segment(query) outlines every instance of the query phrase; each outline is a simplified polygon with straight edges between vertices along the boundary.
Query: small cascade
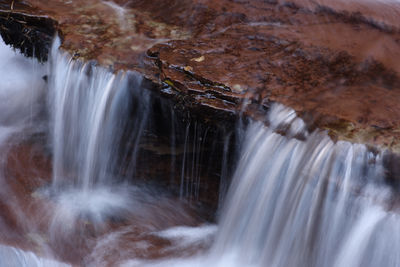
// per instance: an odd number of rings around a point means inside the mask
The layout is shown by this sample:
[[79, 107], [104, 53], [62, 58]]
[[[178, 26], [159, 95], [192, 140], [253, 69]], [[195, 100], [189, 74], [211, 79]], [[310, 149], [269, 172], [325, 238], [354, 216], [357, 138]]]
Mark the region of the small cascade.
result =
[[[217, 132], [209, 126], [206, 126], [199, 121], [193, 120], [186, 123], [180, 127], [184, 129], [181, 134], [183, 136], [182, 153], [179, 159], [173, 159], [180, 168], [178, 172], [180, 176], [179, 189], [179, 195], [181, 199], [187, 199], [190, 203], [194, 203], [198, 202], [200, 198], [200, 194], [204, 192], [208, 188], [201, 188], [205, 184], [210, 186], [210, 181], [203, 182], [204, 176], [209, 178], [212, 171], [218, 170], [216, 181], [213, 189], [218, 191], [218, 198], [214, 200], [216, 204], [223, 203], [223, 198], [226, 194], [233, 168], [229, 166], [233, 164], [236, 148], [232, 145], [236, 137], [234, 131], [230, 131], [223, 128]], [[171, 143], [175, 144], [177, 141], [175, 140]]]
[[[82, 63], [59, 50], [60, 41], [56, 39], [51, 52], [47, 76], [43, 64], [4, 54], [0, 43], [0, 57], [17, 62], [24, 76], [10, 77], [0, 88], [0, 179], [0, 208], [4, 215], [0, 216], [0, 230], [6, 234], [0, 237], [0, 264], [18, 265], [22, 261], [28, 266], [65, 266], [63, 262], [77, 266], [198, 266], [344, 267], [400, 266], [400, 254], [396, 251], [400, 246], [400, 220], [396, 185], [387, 183], [384, 154], [361, 145], [342, 141], [333, 142], [324, 131], [309, 132], [304, 121], [298, 118], [294, 110], [278, 104], [272, 104], [265, 123], [242, 120], [235, 130], [205, 124], [200, 119], [174, 109], [174, 103], [153, 94], [144, 84], [139, 74], [132, 72], [113, 72], [92, 62]], [[199, 210], [211, 201], [220, 219], [217, 225], [209, 223], [213, 215]], [[10, 66], [0, 64], [1, 74]], [[237, 157], [238, 143], [242, 151]], [[233, 165], [236, 169], [231, 181]], [[48, 90], [44, 90], [47, 78]]]
[[[77, 202], [92, 203], [88, 197], [95, 191], [97, 195], [109, 189], [118, 195], [120, 183], [125, 180], [148, 179], [159, 166], [153, 166], [155, 157], [164, 162], [170, 162], [163, 175], [171, 178], [158, 177], [165, 181], [169, 181], [169, 186], [178, 188], [180, 199], [195, 203], [208, 191], [202, 187], [202, 177], [210, 175], [228, 177], [227, 169], [230, 139], [221, 144], [227, 134], [226, 129], [216, 130], [195, 119], [179, 117], [172, 104], [158, 98], [142, 86], [141, 76], [131, 72], [119, 72], [115, 74], [111, 70], [96, 66], [93, 62], [84, 63], [74, 60], [67, 54], [58, 49], [60, 40], [56, 39], [53, 45], [50, 58], [48, 103], [50, 118], [50, 131], [53, 155], [53, 180], [49, 194], [61, 199], [60, 193], [70, 196], [79, 191]], [[224, 159], [221, 166], [217, 159], [222, 156]], [[222, 172], [216, 174], [216, 170]]]
[[[219, 267], [252, 266], [295, 267], [390, 266], [400, 266], [400, 256], [397, 249], [400, 244], [400, 217], [394, 201], [396, 192], [393, 187], [385, 182], [385, 170], [383, 166], [383, 155], [369, 150], [366, 146], [342, 141], [334, 142], [323, 132], [308, 132], [305, 123], [297, 117], [294, 111], [281, 105], [273, 104], [269, 113], [269, 126], [256, 122], [251, 122], [247, 129], [239, 162], [224, 205], [221, 209], [221, 217], [212, 246], [207, 253], [184, 259], [180, 258], [158, 261], [126, 261], [124, 266], [215, 266]], [[204, 233], [204, 241], [208, 238]]]
[[[126, 129], [130, 115], [133, 96], [133, 92], [140, 87], [140, 77], [132, 73], [122, 73], [114, 74], [106, 69], [97, 67], [91, 62], [85, 64], [71, 59], [69, 55], [58, 51], [58, 46], [54, 45], [52, 53], [49, 87], [49, 99], [51, 119], [51, 129], [53, 144], [53, 187], [60, 187], [63, 183], [73, 181], [74, 185], [84, 190], [88, 190], [100, 184], [112, 183], [112, 178], [115, 173], [116, 159], [119, 152], [121, 137]], [[146, 116], [139, 114], [134, 136], [138, 141]], [[140, 95], [141, 105], [139, 109], [146, 113], [147, 95]]]
[[[56, 38], [48, 62], [45, 66], [20, 56], [8, 55], [10, 48], [4, 46], [5, 55], [0, 55], [7, 63], [4, 68], [21, 64], [20, 70], [15, 69], [15, 78], [9, 75], [10, 85], [0, 87], [0, 100], [5, 113], [0, 113], [0, 182], [2, 186], [0, 193], [0, 230], [8, 234], [0, 235], [0, 241], [4, 248], [0, 248], [0, 252], [11, 259], [5, 263], [15, 266], [24, 261], [27, 266], [64, 266], [64, 262], [76, 266], [90, 266], [96, 262], [102, 266], [120, 260], [117, 254], [109, 256], [107, 250], [114, 249], [127, 256], [134, 252], [141, 257], [152, 257], [139, 251], [151, 249], [162, 237], [155, 234], [171, 227], [194, 228], [204, 221], [186, 199], [193, 199], [194, 206], [200, 194], [204, 194], [200, 185], [201, 175], [207, 175], [207, 169], [203, 170], [202, 153], [207, 135], [202, 124], [177, 117], [171, 104], [151, 94], [150, 90], [143, 88], [141, 76], [132, 72], [113, 73], [111, 70], [99, 67], [93, 62], [84, 63], [76, 61], [59, 49], [60, 42]], [[179, 199], [181, 162], [191, 162], [183, 169], [193, 182], [184, 187], [189, 189]], [[187, 138], [181, 125], [195, 125]], [[171, 246], [169, 254], [179, 250]], [[163, 254], [161, 246], [155, 253]], [[111, 236], [119, 236], [116, 241]], [[164, 241], [163, 246], [170, 246]]]
[[[384, 181], [384, 169], [382, 163], [382, 155], [371, 152], [363, 145], [339, 141], [335, 143], [323, 133], [315, 132], [310, 134], [305, 130], [303, 122], [295, 116], [293, 111], [280, 105], [276, 105], [271, 108], [270, 117], [271, 122], [269, 129], [259, 123], [254, 123], [248, 128], [244, 149], [223, 212], [216, 240], [210, 253], [212, 258], [217, 262], [216, 266], [272, 266], [276, 267], [299, 266], [331, 267], [352, 266], [400, 266], [400, 256], [396, 249], [400, 243], [400, 216], [388, 209], [394, 192]], [[276, 129], [286, 128], [286, 136], [275, 133]], [[307, 137], [304, 141], [292, 138], [300, 134]]]
[[[50, 59], [48, 104], [50, 117], [50, 133], [52, 142], [53, 166], [52, 186], [44, 193], [57, 200], [60, 206], [57, 212], [56, 220], [53, 225], [57, 226], [59, 221], [71, 219], [71, 226], [80, 215], [100, 223], [106, 217], [121, 213], [128, 213], [132, 199], [132, 192], [137, 190], [134, 187], [122, 184], [122, 167], [120, 163], [121, 157], [128, 154], [131, 156], [128, 168], [135, 168], [138, 144], [148, 115], [147, 108], [149, 97], [145, 90], [140, 90], [141, 78], [134, 73], [120, 72], [116, 75], [107, 69], [96, 66], [93, 62], [83, 63], [79, 61], [72, 60], [69, 55], [59, 50], [59, 39], [57, 38], [53, 46]], [[134, 143], [132, 148], [124, 145], [128, 139]], [[136, 112], [132, 123], [131, 115]], [[134, 99], [141, 99], [134, 103]], [[126, 136], [129, 131], [129, 137]], [[133, 129], [129, 128], [134, 125]]]

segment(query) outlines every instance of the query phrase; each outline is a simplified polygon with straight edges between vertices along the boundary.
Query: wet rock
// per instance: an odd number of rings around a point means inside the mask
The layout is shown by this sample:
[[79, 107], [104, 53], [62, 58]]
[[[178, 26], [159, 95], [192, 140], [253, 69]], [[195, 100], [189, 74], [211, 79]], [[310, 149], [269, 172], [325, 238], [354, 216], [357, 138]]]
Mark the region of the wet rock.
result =
[[[400, 110], [397, 104], [400, 99], [399, 87], [400, 57], [400, 26], [393, 17], [400, 8], [397, 4], [360, 3], [353, 1], [320, 1], [316, 4], [309, 0], [283, 1], [253, 1], [169, 0], [165, 1], [119, 0], [110, 1], [90, 0], [86, 1], [36, 0], [16, 1], [0, 0], [3, 39], [26, 50], [31, 43], [38, 47], [36, 56], [43, 57], [55, 29], [63, 38], [62, 48], [78, 58], [98, 61], [101, 65], [111, 66], [115, 71], [123, 69], [140, 71], [148, 81], [148, 88], [175, 101], [178, 110], [187, 111], [207, 121], [220, 121], [233, 122], [241, 114], [263, 120], [269, 102], [279, 102], [291, 107], [309, 123], [309, 127], [325, 129], [335, 139], [341, 139], [399, 151]], [[23, 30], [27, 28], [34, 29], [27, 34]]]
[[10, 11], [0, 11], [0, 22], [1, 26], [0, 30], [1, 36], [5, 43], [11, 45], [15, 48], [17, 48], [26, 56], [31, 57], [33, 56], [42, 61], [46, 61], [48, 53], [55, 31], [55, 24], [56, 22], [45, 17], [37, 16], [29, 16], [21, 14], [10, 15]]

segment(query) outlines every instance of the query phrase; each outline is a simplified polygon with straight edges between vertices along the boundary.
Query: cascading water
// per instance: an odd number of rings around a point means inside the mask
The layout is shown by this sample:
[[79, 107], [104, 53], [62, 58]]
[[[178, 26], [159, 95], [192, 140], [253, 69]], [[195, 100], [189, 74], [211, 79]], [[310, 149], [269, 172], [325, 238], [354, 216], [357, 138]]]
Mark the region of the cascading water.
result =
[[[66, 54], [59, 52], [57, 43], [54, 43], [51, 55], [49, 85], [49, 99], [51, 119], [50, 129], [51, 129], [53, 153], [53, 179], [50, 191], [59, 201], [63, 205], [67, 205], [69, 210], [76, 210], [78, 216], [84, 213], [101, 221], [102, 213], [116, 212], [120, 209], [128, 211], [130, 188], [114, 183], [118, 180], [119, 170], [117, 164], [121, 139], [127, 126], [131, 110], [131, 101], [133, 92], [140, 94], [137, 89], [140, 85], [140, 77], [132, 73], [124, 73], [114, 74], [108, 70], [98, 67], [91, 63], [84, 64], [73, 60]], [[145, 114], [138, 114], [134, 125], [140, 130], [135, 132], [135, 139], [140, 140], [141, 126], [146, 120], [146, 107], [148, 95], [143, 92], [140, 96], [141, 102], [140, 110]]]
[[[44, 82], [44, 66], [29, 61], [26, 74], [32, 86], [18, 85], [18, 79], [11, 81], [13, 87], [0, 87], [0, 108], [0, 129], [1, 169], [0, 208], [7, 214], [1, 217], [0, 228], [5, 234], [0, 236], [2, 242], [23, 248], [26, 242], [28, 252], [8, 246], [0, 246], [0, 255], [7, 255], [8, 261], [0, 260], [0, 264], [35, 266], [65, 266], [53, 258], [80, 266], [259, 266], [313, 266], [317, 267], [370, 266], [400, 266], [400, 254], [395, 251], [400, 245], [399, 216], [395, 208], [396, 190], [384, 181], [385, 172], [382, 153], [371, 151], [363, 145], [340, 141], [335, 143], [323, 132], [308, 132], [303, 121], [297, 117], [294, 111], [277, 104], [272, 105], [269, 114], [269, 127], [252, 121], [248, 126], [240, 159], [226, 198], [223, 192], [227, 186], [230, 146], [240, 134], [234, 135], [228, 131], [220, 133], [226, 140], [217, 145], [222, 148], [219, 152], [210, 141], [218, 135], [195, 121], [178, 122], [173, 111], [154, 100], [146, 89], [141, 88], [141, 78], [135, 73], [113, 73], [92, 63], [82, 63], [59, 51], [56, 40], [50, 56], [47, 97], [48, 118], [43, 108]], [[30, 150], [32, 136], [37, 135], [47, 143], [52, 158], [50, 181], [28, 175], [11, 180], [8, 167], [17, 146]], [[203, 224], [181, 203], [186, 198], [195, 203], [201, 196], [203, 176], [212, 163], [220, 168], [219, 181], [220, 218], [218, 226]], [[147, 187], [142, 187], [134, 183], [136, 176], [145, 176], [140, 168], [150, 169], [155, 153], [158, 159], [167, 158], [168, 173], [160, 172], [172, 183], [176, 182], [176, 199]], [[28, 181], [38, 179], [38, 184], [28, 184], [33, 189], [19, 192], [12, 182], [22, 178]], [[166, 139], [167, 147], [156, 147], [148, 142], [160, 142], [158, 134], [168, 128]], [[219, 161], [213, 162], [212, 154], [216, 154]], [[48, 124], [50, 141], [46, 137]], [[157, 125], [161, 121], [166, 127]]]
[[[19, 182], [17, 177], [12, 177], [8, 169], [9, 157], [14, 147], [22, 144], [32, 136], [36, 135], [40, 135], [45, 131], [46, 125], [42, 119], [44, 111], [43, 106], [46, 104], [41, 100], [44, 98], [46, 85], [43, 78], [46, 73], [46, 67], [34, 60], [28, 59], [13, 51], [2, 42], [0, 42], [0, 56], [1, 60], [0, 67], [1, 78], [0, 91], [0, 201], [1, 212], [0, 223], [0, 238], [2, 245], [0, 245], [0, 266], [58, 266], [63, 267], [68, 265], [60, 263], [56, 261], [40, 257], [31, 252], [27, 252], [14, 246], [20, 244], [21, 240], [17, 237], [20, 229], [26, 229], [27, 232], [34, 231], [36, 227], [30, 224], [35, 217], [35, 214], [31, 215], [24, 213], [24, 198], [17, 199], [19, 192], [16, 187]], [[21, 165], [22, 172], [30, 173], [27, 169], [32, 166]], [[31, 210], [34, 210], [34, 203], [31, 203]]]
[[[115, 157], [118, 153], [119, 142], [128, 121], [132, 96], [132, 92], [129, 89], [128, 84], [136, 90], [140, 84], [140, 77], [132, 73], [126, 73], [112, 74], [109, 70], [97, 67], [90, 63], [84, 64], [72, 60], [69, 56], [58, 51], [58, 46], [54, 44], [52, 55], [52, 67], [49, 85], [50, 92], [49, 96], [50, 112], [52, 116], [51, 125], [53, 145], [53, 159], [54, 163], [53, 180], [53, 186], [57, 187], [62, 185], [65, 181], [73, 181], [75, 185], [83, 190], [88, 190], [96, 185], [112, 182], [112, 173], [115, 168]], [[146, 113], [146, 105], [148, 96], [144, 92], [140, 97], [142, 105], [140, 107], [142, 112]], [[139, 129], [147, 116], [139, 114], [135, 126]], [[72, 174], [74, 177], [65, 177]]]
[[[308, 133], [303, 122], [297, 118], [293, 110], [274, 104], [270, 112], [270, 126], [267, 127], [260, 123], [251, 123], [247, 130], [244, 147], [221, 217], [215, 239], [209, 251], [201, 256], [183, 260], [176, 259], [165, 262], [147, 262], [127, 261], [126, 266], [284, 266], [330, 266], [334, 267], [349, 266], [400, 266], [400, 256], [397, 250], [400, 240], [399, 224], [400, 216], [394, 211], [388, 209], [396, 192], [384, 182], [384, 171], [381, 154], [370, 151], [363, 145], [340, 141], [335, 143], [323, 132]], [[275, 133], [277, 129], [285, 129], [285, 136]]]
[[[294, 112], [279, 105], [275, 105], [270, 112], [271, 126], [267, 128], [259, 123], [253, 123], [248, 129], [243, 153], [233, 181], [219, 227], [219, 231], [209, 256], [220, 266], [357, 266], [400, 266], [400, 256], [395, 249], [399, 244], [399, 215], [386, 209], [393, 195], [392, 189], [384, 181], [384, 169], [382, 163], [382, 155], [371, 152], [365, 146], [341, 141], [334, 143], [323, 133], [307, 133], [302, 122], [294, 117]], [[273, 132], [277, 128], [288, 127], [285, 137]], [[307, 138], [303, 141], [293, 138], [300, 133]]]
[[[124, 181], [124, 177], [132, 180], [137, 174], [137, 165], [139, 161], [146, 166], [147, 162], [138, 157], [146, 157], [139, 150], [145, 146], [143, 139], [150, 138], [158, 115], [151, 114], [159, 104], [151, 99], [149, 91], [141, 87], [141, 76], [132, 72], [121, 72], [114, 74], [109, 70], [96, 66], [90, 62], [85, 64], [72, 60], [70, 56], [59, 51], [59, 39], [55, 40], [51, 54], [48, 98], [50, 118], [50, 131], [52, 139], [53, 163], [53, 174], [52, 185], [46, 193], [59, 202], [61, 215], [57, 216], [56, 226], [59, 220], [65, 220], [64, 207], [69, 215], [73, 214], [72, 221], [81, 216], [100, 222], [107, 217], [112, 217], [117, 213], [131, 213], [132, 195], [136, 195], [137, 187]], [[168, 151], [172, 151], [169, 161], [171, 162], [170, 171], [173, 180], [176, 174], [180, 179], [179, 194], [181, 199], [198, 200], [201, 180], [201, 175], [205, 172], [201, 166], [202, 161], [206, 160], [203, 155], [205, 143], [208, 139], [208, 128], [203, 129], [199, 123], [185, 122], [186, 128], [181, 134], [183, 141], [179, 140], [174, 119], [175, 113], [171, 113], [172, 122], [166, 123], [168, 128], [172, 130]], [[177, 159], [177, 143], [182, 143], [182, 155]]]
[[[268, 129], [257, 123], [248, 129], [246, 145], [229, 194], [227, 207], [223, 214], [218, 235], [212, 251], [212, 255], [225, 255], [231, 252], [236, 266], [399, 266], [400, 258], [394, 249], [398, 243], [398, 221], [400, 217], [394, 213], [385, 210], [385, 205], [390, 199], [390, 188], [383, 183], [384, 174], [380, 154], [375, 154], [362, 145], [341, 142], [333, 143], [325, 134], [313, 133], [304, 141], [281, 136], [273, 132], [273, 127], [280, 124], [276, 122]], [[289, 130], [289, 136], [294, 133]]]
[[[175, 146], [172, 160], [164, 156], [163, 147], [158, 148], [155, 144], [147, 144], [148, 140], [158, 141], [152, 129], [156, 127], [157, 114], [152, 114], [155, 107], [174, 115], [156, 99], [151, 99], [149, 91], [140, 88], [141, 78], [134, 73], [119, 72], [115, 74], [92, 63], [83, 64], [73, 60], [66, 54], [59, 51], [57, 40], [51, 52], [48, 73], [45, 66], [9, 52], [11, 48], [0, 46], [5, 69], [16, 65], [15, 76], [9, 75], [7, 82], [0, 87], [1, 101], [0, 127], [1, 171], [0, 208], [2, 212], [0, 223], [0, 241], [13, 246], [1, 248], [0, 252], [8, 257], [8, 261], [0, 260], [0, 264], [14, 266], [55, 266], [63, 264], [50, 258], [78, 265], [92, 265], [101, 266], [122, 260], [107, 253], [112, 241], [118, 242], [113, 248], [125, 255], [137, 254], [139, 258], [150, 257], [148, 252], [160, 238], [154, 237], [152, 233], [177, 225], [198, 225], [201, 221], [185, 203], [154, 186], [143, 185], [140, 179], [152, 170], [147, 163], [148, 154], [154, 153], [167, 162], [177, 162], [186, 161], [188, 156], [197, 164], [196, 156], [197, 140], [179, 133], [179, 129], [174, 130], [170, 139]], [[180, 151], [181, 139], [178, 135], [186, 138], [188, 150], [182, 156]], [[185, 167], [185, 173], [197, 173]], [[13, 247], [20, 247], [35, 253], [28, 252]], [[172, 245], [169, 253], [176, 253]], [[180, 169], [172, 163], [171, 168]], [[47, 113], [45, 102], [47, 92]], [[45, 79], [49, 82], [46, 90]], [[138, 236], [133, 241], [130, 236]], [[133, 184], [137, 176], [139, 181]], [[52, 164], [46, 160], [51, 158]]]

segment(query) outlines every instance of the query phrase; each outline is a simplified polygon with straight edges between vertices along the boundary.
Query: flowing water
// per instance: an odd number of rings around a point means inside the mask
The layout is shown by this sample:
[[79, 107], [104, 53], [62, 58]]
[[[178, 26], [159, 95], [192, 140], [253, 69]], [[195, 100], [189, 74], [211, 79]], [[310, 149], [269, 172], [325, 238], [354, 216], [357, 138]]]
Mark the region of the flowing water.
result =
[[289, 137], [284, 137], [273, 132], [273, 128], [266, 129], [264, 126], [255, 124], [249, 128], [245, 149], [238, 167], [220, 225], [220, 230], [212, 252], [216, 255], [223, 255], [231, 251], [238, 266], [399, 266], [400, 262], [399, 254], [395, 251], [399, 241], [399, 224], [400, 216], [389, 210], [387, 205], [395, 194], [383, 181], [382, 156], [369, 151], [365, 146], [343, 142], [334, 143], [324, 134], [319, 133], [307, 134], [305, 142], [290, 137], [294, 130], [289, 130]]
[[[147, 262], [127, 261], [126, 266], [302, 266], [400, 266], [400, 256], [397, 250], [400, 240], [399, 223], [400, 217], [397, 213], [395, 197], [398, 192], [384, 182], [385, 171], [382, 162], [383, 155], [369, 150], [363, 145], [340, 142], [335, 143], [323, 132], [308, 133], [303, 122], [295, 116], [294, 111], [279, 105], [274, 105], [270, 111], [270, 126], [266, 127], [260, 123], [253, 123], [248, 127], [244, 147], [221, 217], [215, 239], [210, 249], [205, 254], [191, 259], [171, 260], [167, 262]], [[285, 137], [274, 132], [278, 129], [286, 128]]]
[[[54, 44], [51, 56], [49, 84], [49, 93], [50, 126], [53, 155], [53, 170], [52, 183], [48, 193], [55, 198], [61, 206], [66, 206], [67, 212], [73, 212], [77, 216], [83, 215], [99, 221], [103, 220], [102, 216], [109, 216], [109, 213], [126, 212], [129, 208], [131, 191], [136, 190], [127, 185], [115, 185], [117, 173], [116, 161], [120, 146], [119, 141], [126, 127], [129, 116], [130, 100], [134, 97], [128, 87], [128, 81], [136, 93], [141, 79], [136, 75], [123, 73], [116, 75], [105, 69], [99, 68], [90, 63], [84, 64], [70, 60], [69, 56], [58, 52], [58, 45]], [[140, 130], [146, 118], [146, 114], [138, 114], [135, 123]], [[140, 110], [146, 113], [147, 96], [143, 94]], [[141, 136], [135, 136], [138, 141]], [[140, 135], [141, 131], [139, 130], [136, 135]], [[64, 216], [60, 216], [63, 221]]]
[[[93, 61], [85, 64], [73, 60], [66, 54], [58, 50], [59, 42], [56, 38], [48, 63], [43, 65], [23, 57], [2, 44], [1, 49], [4, 65], [2, 72], [4, 77], [1, 89], [1, 136], [1, 209], [4, 222], [0, 227], [2, 235], [0, 239], [5, 245], [1, 253], [9, 255], [10, 260], [0, 264], [7, 265], [41, 266], [63, 261], [71, 265], [100, 266], [117, 263], [136, 254], [138, 258], [157, 258], [184, 253], [188, 255], [204, 250], [208, 239], [203, 242], [175, 242], [176, 237], [156, 233], [177, 226], [180, 232], [201, 232], [209, 227], [195, 209], [199, 200], [206, 192], [200, 182], [203, 176], [218, 176], [214, 173], [212, 158], [203, 156], [205, 142], [210, 146], [210, 153], [219, 156], [218, 148], [208, 136], [214, 136], [209, 129], [196, 121], [181, 121], [170, 106], [151, 96], [149, 91], [141, 87], [141, 76], [132, 72], [114, 74], [109, 70], [97, 66]], [[172, 185], [163, 183], [159, 185], [152, 183], [153, 179], [166, 180]], [[175, 190], [176, 194], [170, 194], [167, 189]], [[167, 138], [157, 136], [162, 132]], [[208, 161], [207, 168], [201, 167]], [[6, 75], [11, 70], [12, 75]]]
[[[370, 150], [363, 145], [332, 141], [324, 131], [308, 132], [305, 123], [290, 109], [276, 103], [270, 108], [267, 125], [250, 121], [247, 126], [238, 126], [237, 132], [245, 129], [245, 136], [225, 129], [218, 133], [194, 120], [182, 121], [171, 107], [156, 99], [143, 86], [140, 75], [133, 72], [114, 73], [91, 62], [85, 63], [72, 60], [70, 56], [60, 51], [57, 39], [52, 48], [49, 64], [43, 65], [18, 55], [1, 43], [0, 50], [2, 82], [0, 88], [0, 242], [0, 266], [260, 266], [333, 266], [400, 266], [400, 224], [396, 200], [398, 192], [394, 186], [386, 183], [382, 153]], [[219, 191], [213, 199], [219, 206], [217, 225], [207, 222], [198, 212], [198, 204], [204, 196]], [[234, 151], [229, 148], [235, 143], [242, 143], [235, 172], [229, 186]], [[206, 182], [213, 175], [217, 177], [214, 187]], [[169, 183], [154, 184], [149, 176]], [[214, 142], [219, 135], [221, 142]]]

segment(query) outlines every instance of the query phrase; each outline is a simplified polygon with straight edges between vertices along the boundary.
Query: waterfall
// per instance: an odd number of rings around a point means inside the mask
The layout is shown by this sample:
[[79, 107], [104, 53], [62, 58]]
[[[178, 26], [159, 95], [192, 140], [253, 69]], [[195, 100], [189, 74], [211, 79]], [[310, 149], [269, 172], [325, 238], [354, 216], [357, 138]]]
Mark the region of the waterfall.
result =
[[[88, 190], [99, 184], [111, 183], [116, 162], [116, 157], [119, 153], [119, 142], [129, 121], [132, 102], [132, 90], [140, 89], [140, 76], [130, 73], [120, 72], [114, 75], [110, 70], [96, 66], [90, 62], [84, 64], [78, 61], [72, 60], [70, 56], [58, 50], [58, 45], [54, 44], [51, 56], [49, 87], [49, 106], [51, 117], [51, 129], [53, 144], [53, 187], [60, 187], [63, 183], [73, 181], [74, 185], [84, 190]], [[143, 95], [141, 109], [145, 111], [146, 95]], [[139, 121], [135, 127], [139, 128], [143, 124]], [[139, 118], [137, 120], [145, 120], [145, 115]]]
[[[340, 141], [334, 143], [325, 133], [317, 132], [309, 134], [302, 126], [301, 122], [293, 116], [294, 111], [275, 104], [270, 113], [271, 124], [269, 128], [259, 123], [254, 123], [248, 128], [246, 140], [222, 216], [217, 236], [211, 254], [214, 259], [235, 254], [231, 260], [236, 264], [227, 266], [271, 266], [275, 267], [302, 266], [306, 267], [317, 266], [331, 267], [356, 266], [400, 266], [400, 256], [396, 249], [400, 244], [400, 216], [388, 208], [394, 192], [384, 181], [384, 169], [382, 163], [382, 155], [368, 150], [367, 146]], [[283, 126], [291, 125], [285, 137], [275, 133], [274, 129]], [[300, 129], [307, 138], [303, 141], [291, 137]]]
[[[0, 87], [0, 184], [0, 208], [8, 213], [0, 217], [0, 230], [5, 233], [0, 246], [0, 263], [14, 265], [24, 262], [28, 265], [48, 266], [70, 264], [81, 266], [106, 266], [112, 264], [123, 266], [196, 266], [347, 267], [400, 266], [400, 217], [398, 213], [398, 189], [385, 181], [384, 153], [370, 149], [364, 145], [340, 141], [335, 142], [323, 131], [308, 132], [306, 125], [293, 110], [279, 104], [272, 104], [266, 123], [249, 121], [242, 141], [242, 125], [237, 133], [223, 128], [219, 131], [194, 119], [182, 120], [171, 106], [154, 97], [143, 85], [141, 76], [133, 72], [113, 72], [92, 62], [81, 63], [59, 49], [60, 42], [56, 38], [48, 64], [48, 91], [44, 90], [44, 66], [17, 58], [24, 67], [12, 68], [15, 72], [23, 70], [25, 76], [7, 77], [11, 80]], [[9, 161], [20, 167], [18, 160], [22, 153], [34, 147], [35, 142], [46, 145], [50, 152], [52, 177], [48, 180], [26, 173], [11, 175]], [[214, 199], [219, 208], [217, 225], [204, 223], [189, 208], [210, 192], [215, 193]], [[137, 185], [135, 178], [152, 174], [174, 185], [175, 195], [165, 194], [165, 187], [158, 191], [151, 187]], [[242, 145], [231, 184], [232, 146], [235, 142]], [[25, 242], [29, 244], [26, 251], [16, 248]], [[204, 184], [212, 177], [217, 177], [212, 184]], [[12, 65], [1, 66], [3, 74]], [[43, 99], [47, 92], [47, 112]], [[33, 74], [27, 62], [32, 64]], [[39, 135], [40, 142], [34, 136]]]
[[[80, 218], [85, 218], [92, 222], [102, 223], [108, 218], [131, 213], [133, 202], [137, 195], [138, 189], [126, 181], [124, 173], [128, 169], [135, 169], [138, 145], [148, 117], [149, 93], [141, 88], [141, 76], [132, 72], [119, 72], [115, 74], [111, 70], [97, 66], [94, 62], [83, 63], [72, 59], [68, 54], [59, 49], [60, 40], [56, 38], [51, 51], [49, 66], [48, 93], [49, 128], [52, 152], [53, 166], [52, 184], [49, 188], [42, 190], [42, 194], [47, 195], [59, 204], [50, 229], [55, 235], [66, 230], [66, 235], [74, 229]], [[121, 164], [122, 158], [130, 156], [126, 167]]]
[[206, 266], [227, 267], [244, 266], [259, 267], [263, 266], [280, 267], [349, 267], [400, 266], [400, 255], [397, 250], [400, 244], [400, 218], [395, 209], [391, 209], [396, 191], [384, 181], [385, 172], [382, 153], [370, 151], [366, 146], [342, 141], [334, 142], [322, 131], [308, 132], [303, 121], [297, 117], [294, 111], [279, 104], [273, 104], [269, 113], [269, 127], [259, 122], [251, 122], [247, 128], [244, 142], [238, 165], [225, 202], [222, 207], [221, 216], [213, 243], [209, 251], [191, 258], [149, 262], [127, 261], [124, 266]]

